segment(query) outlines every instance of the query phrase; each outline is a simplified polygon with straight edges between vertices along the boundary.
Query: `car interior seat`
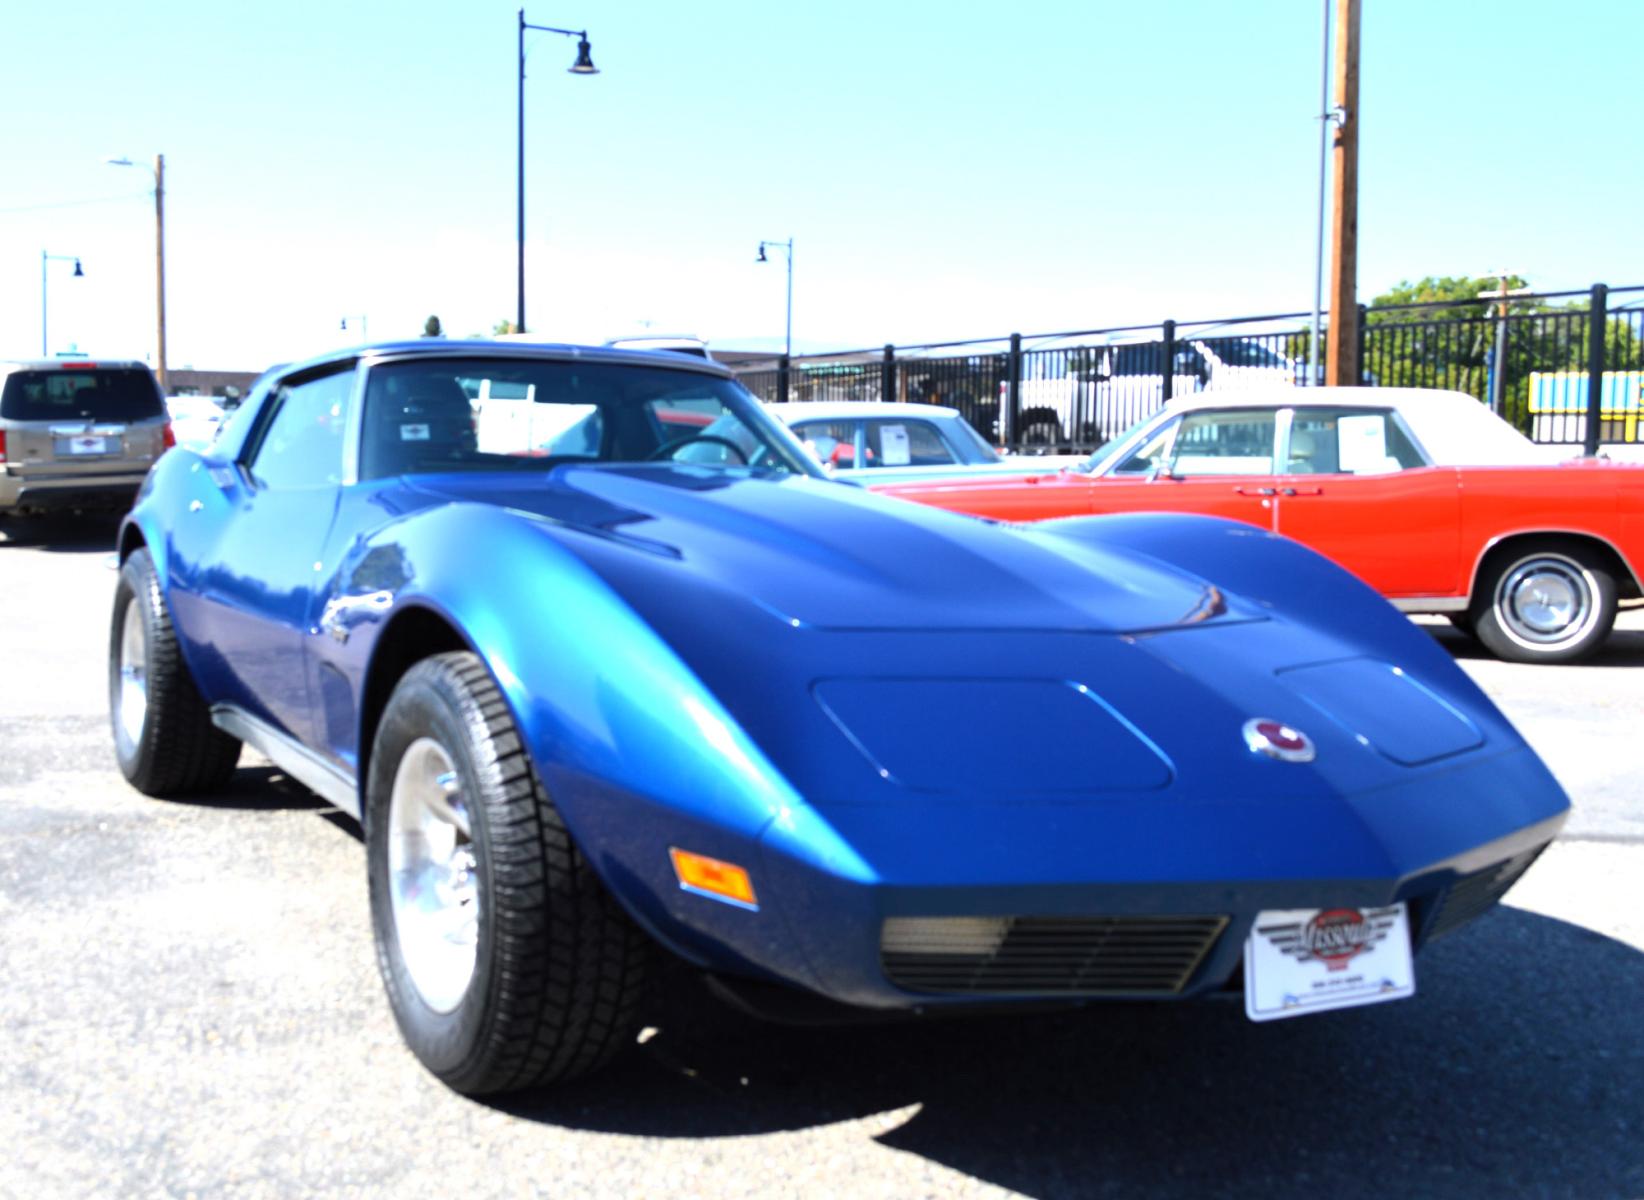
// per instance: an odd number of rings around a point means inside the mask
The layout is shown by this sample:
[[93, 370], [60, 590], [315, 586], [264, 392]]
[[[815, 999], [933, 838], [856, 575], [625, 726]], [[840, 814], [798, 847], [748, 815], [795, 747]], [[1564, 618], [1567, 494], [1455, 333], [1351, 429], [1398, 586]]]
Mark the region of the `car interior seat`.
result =
[[368, 410], [370, 421], [366, 432], [371, 476], [403, 474], [419, 469], [426, 471], [475, 457], [477, 446], [474, 414], [469, 398], [457, 381], [447, 375], [390, 375], [382, 392], [372, 397]]
[[1306, 430], [1293, 428], [1290, 434], [1289, 445], [1289, 455], [1285, 471], [1289, 474], [1302, 474], [1315, 473], [1318, 469], [1315, 464], [1316, 444], [1313, 434]]

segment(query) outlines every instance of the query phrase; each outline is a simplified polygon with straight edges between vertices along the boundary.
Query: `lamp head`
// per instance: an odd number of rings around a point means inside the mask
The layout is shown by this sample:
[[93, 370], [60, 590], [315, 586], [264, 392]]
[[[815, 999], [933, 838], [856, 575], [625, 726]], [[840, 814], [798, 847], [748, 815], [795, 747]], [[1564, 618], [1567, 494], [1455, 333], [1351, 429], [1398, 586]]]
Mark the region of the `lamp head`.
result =
[[577, 57], [575, 63], [568, 69], [569, 73], [584, 75], [592, 75], [600, 73], [591, 60], [590, 44], [585, 35], [579, 39]]

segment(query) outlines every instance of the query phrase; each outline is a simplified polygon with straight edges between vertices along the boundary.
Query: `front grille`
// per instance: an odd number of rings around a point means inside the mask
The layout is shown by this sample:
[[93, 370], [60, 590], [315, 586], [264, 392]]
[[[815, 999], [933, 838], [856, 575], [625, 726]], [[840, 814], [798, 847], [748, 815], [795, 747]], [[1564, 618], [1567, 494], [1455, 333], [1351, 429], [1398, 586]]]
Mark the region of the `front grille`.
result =
[[1428, 926], [1427, 937], [1428, 942], [1449, 933], [1482, 915], [1491, 908], [1522, 875], [1545, 848], [1541, 846], [1456, 880], [1445, 895]]
[[[1225, 916], [1027, 917], [997, 919], [1002, 935], [992, 947], [955, 952], [954, 937], [941, 934], [944, 919], [890, 919], [882, 932], [881, 962], [888, 980], [902, 989], [924, 993], [1015, 995], [1173, 994], [1182, 991], [1229, 921]], [[975, 926], [991, 919], [951, 918], [961, 937], [976, 941]], [[922, 945], [909, 928], [930, 930]]]

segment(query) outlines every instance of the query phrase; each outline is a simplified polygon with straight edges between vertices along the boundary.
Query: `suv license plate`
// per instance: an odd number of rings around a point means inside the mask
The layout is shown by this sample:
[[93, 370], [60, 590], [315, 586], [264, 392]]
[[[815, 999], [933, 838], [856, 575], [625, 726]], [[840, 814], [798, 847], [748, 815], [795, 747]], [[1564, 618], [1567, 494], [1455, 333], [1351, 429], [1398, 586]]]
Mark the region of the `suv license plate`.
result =
[[82, 455], [101, 455], [109, 452], [107, 437], [95, 435], [79, 435], [70, 437], [57, 439], [57, 454]]
[[1246, 1014], [1253, 1021], [1265, 1021], [1413, 996], [1415, 988], [1407, 906], [1401, 903], [1387, 907], [1274, 910], [1260, 912], [1243, 951]]

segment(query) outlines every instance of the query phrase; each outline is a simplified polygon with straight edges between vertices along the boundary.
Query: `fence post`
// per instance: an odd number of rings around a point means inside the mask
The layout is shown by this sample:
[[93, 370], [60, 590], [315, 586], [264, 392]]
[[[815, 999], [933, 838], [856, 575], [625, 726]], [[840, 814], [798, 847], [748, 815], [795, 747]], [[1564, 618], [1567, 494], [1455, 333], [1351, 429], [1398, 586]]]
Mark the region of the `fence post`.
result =
[[1175, 331], [1176, 323], [1171, 319], [1166, 319], [1162, 326], [1161, 370], [1163, 402], [1167, 404], [1172, 400], [1175, 364]]
[[790, 357], [785, 354], [779, 358], [778, 367], [778, 403], [787, 403], [790, 398]]
[[896, 365], [893, 344], [885, 344], [883, 351], [883, 360], [881, 376], [881, 402], [887, 402], [896, 401]]
[[1013, 332], [1010, 336], [1007, 364], [1006, 402], [1001, 413], [1000, 432], [1000, 443], [1009, 447], [1014, 441], [1020, 414], [1020, 390], [1022, 371], [1021, 335]]
[[1607, 286], [1601, 283], [1592, 286], [1589, 317], [1588, 386], [1586, 425], [1583, 454], [1589, 457], [1596, 456], [1601, 440], [1603, 381], [1605, 366], [1605, 344], [1607, 332]]
[[1367, 386], [1368, 370], [1366, 350], [1367, 346], [1368, 307], [1360, 303], [1357, 307], [1358, 314], [1356, 334], [1357, 340], [1356, 362], [1357, 370], [1356, 386]]

